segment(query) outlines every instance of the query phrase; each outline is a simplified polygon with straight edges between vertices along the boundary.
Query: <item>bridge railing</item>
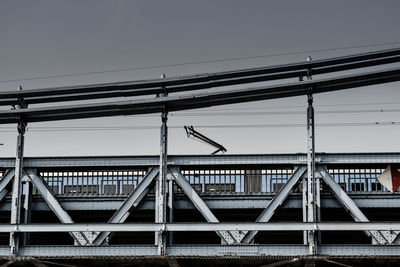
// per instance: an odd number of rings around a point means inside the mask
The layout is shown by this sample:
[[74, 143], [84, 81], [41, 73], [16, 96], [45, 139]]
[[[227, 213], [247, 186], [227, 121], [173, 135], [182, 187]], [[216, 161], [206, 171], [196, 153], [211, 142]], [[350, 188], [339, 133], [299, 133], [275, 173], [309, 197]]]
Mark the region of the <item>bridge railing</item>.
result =
[[388, 192], [388, 190], [379, 183], [378, 179], [380, 175], [385, 169], [379, 168], [330, 168], [328, 170], [338, 184], [347, 192]]
[[[187, 180], [199, 194], [222, 194], [276, 194], [291, 176], [293, 172], [293, 166], [274, 167], [268, 166], [254, 168], [183, 168], [181, 172]], [[147, 168], [136, 169], [128, 169], [101, 169], [79, 170], [74, 169], [58, 170], [45, 169], [39, 171], [40, 175], [44, 180], [55, 195], [70, 196], [83, 196], [87, 195], [96, 196], [113, 196], [118, 195], [125, 196], [132, 192], [145, 176], [147, 172]], [[329, 172], [339, 185], [347, 192], [352, 193], [387, 192], [388, 190], [381, 185], [377, 179], [384, 169], [380, 167], [353, 167], [349, 166], [339, 167], [328, 167]], [[293, 190], [300, 193], [302, 189], [301, 183]], [[178, 194], [182, 191], [175, 185], [174, 191]], [[322, 192], [327, 190], [322, 182]], [[0, 171], [1, 176], [4, 171]], [[38, 194], [35, 190], [33, 194]]]

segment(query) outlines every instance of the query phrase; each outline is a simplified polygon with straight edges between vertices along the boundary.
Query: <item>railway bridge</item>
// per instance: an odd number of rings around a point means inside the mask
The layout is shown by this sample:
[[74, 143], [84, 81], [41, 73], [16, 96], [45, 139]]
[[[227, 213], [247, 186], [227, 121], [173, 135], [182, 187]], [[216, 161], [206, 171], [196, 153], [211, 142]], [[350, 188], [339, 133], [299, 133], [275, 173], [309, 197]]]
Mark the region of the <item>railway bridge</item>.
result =
[[[7, 108], [0, 109], [0, 124], [17, 123], [17, 152], [15, 158], [0, 158], [0, 257], [4, 262], [3, 266], [29, 264], [37, 266], [54, 265], [157, 265], [186, 266], [223, 265], [266, 266], [336, 265], [345, 266], [376, 264], [395, 265], [400, 259], [400, 200], [398, 191], [391, 193], [378, 182], [378, 177], [386, 170], [397, 170], [400, 165], [400, 153], [359, 153], [339, 154], [315, 153], [313, 94], [400, 81], [400, 68], [381, 68], [400, 61], [400, 48], [356, 55], [277, 66], [198, 75], [151, 80], [52, 88], [0, 92], [0, 105]], [[200, 155], [174, 156], [167, 153], [169, 112], [198, 108], [295, 96], [307, 95], [307, 151], [303, 154], [223, 155]], [[94, 157], [24, 157], [24, 135], [28, 123], [111, 116], [143, 114], [161, 113], [160, 142], [160, 154], [156, 156]], [[355, 73], [360, 69], [378, 66], [379, 70]], [[349, 75], [333, 76], [338, 72], [353, 71]], [[259, 87], [248, 87], [255, 82]], [[231, 88], [232, 84], [243, 87]]]

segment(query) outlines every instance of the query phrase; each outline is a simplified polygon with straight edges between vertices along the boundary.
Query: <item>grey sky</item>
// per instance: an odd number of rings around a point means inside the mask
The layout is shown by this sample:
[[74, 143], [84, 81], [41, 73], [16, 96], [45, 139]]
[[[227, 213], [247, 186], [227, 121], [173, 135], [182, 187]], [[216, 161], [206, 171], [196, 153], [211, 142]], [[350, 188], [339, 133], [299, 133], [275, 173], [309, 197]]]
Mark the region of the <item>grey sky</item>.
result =
[[[165, 1], [2, 1], [0, 4], [0, 80], [10, 80], [42, 76], [170, 64], [196, 61], [249, 56], [395, 42], [400, 41], [400, 1]], [[159, 130], [75, 132], [38, 132], [28, 130], [26, 137], [26, 155], [116, 155], [157, 154], [159, 150]], [[309, 54], [315, 59], [394, 47], [393, 45], [378, 47], [261, 58], [257, 59], [192, 65], [59, 78], [0, 83], [0, 90], [14, 90], [20, 83], [25, 89], [78, 84], [157, 78], [164, 72], [169, 76], [227, 70], [248, 67], [264, 66], [304, 60]], [[250, 128], [246, 129], [198, 129], [228, 148], [228, 153], [273, 153], [304, 152], [306, 148], [305, 128]], [[376, 127], [331, 127], [317, 128], [317, 151], [334, 152], [399, 151], [400, 126]], [[347, 104], [378, 102], [400, 102], [399, 82], [385, 85], [363, 88], [314, 96], [317, 110], [396, 108], [400, 104], [326, 107], [321, 105]], [[302, 115], [224, 116], [216, 117], [172, 116], [169, 120], [170, 125], [270, 124], [283, 123], [304, 123], [306, 118]], [[123, 117], [31, 124], [31, 126], [110, 126], [160, 125], [159, 116], [135, 117]], [[317, 123], [336, 122], [353, 122], [400, 121], [398, 113], [336, 114], [317, 114]], [[213, 148], [187, 139], [183, 129], [170, 129], [169, 151], [172, 154], [190, 153], [210, 153]], [[304, 106], [292, 108], [270, 110], [305, 110], [305, 97], [294, 98], [214, 108], [210, 110], [236, 109], [277, 107]], [[0, 150], [0, 156], [14, 156], [16, 133], [2, 133], [0, 141], [6, 144]]]

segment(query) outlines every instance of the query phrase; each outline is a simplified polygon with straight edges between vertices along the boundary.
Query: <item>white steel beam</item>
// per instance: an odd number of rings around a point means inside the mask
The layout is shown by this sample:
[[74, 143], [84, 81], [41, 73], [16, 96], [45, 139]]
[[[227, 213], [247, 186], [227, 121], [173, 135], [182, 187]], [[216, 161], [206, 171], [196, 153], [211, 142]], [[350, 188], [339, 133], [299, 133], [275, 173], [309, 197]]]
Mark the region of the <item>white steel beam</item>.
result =
[[[161, 116], [162, 120], [162, 124], [160, 130], [160, 163], [158, 179], [156, 185], [156, 191], [155, 198], [156, 196], [155, 217], [155, 223], [166, 223], [167, 221], [167, 163], [167, 152], [168, 134], [167, 119], [168, 114], [166, 110], [165, 106], [163, 106], [163, 111]], [[160, 231], [155, 234], [155, 242], [158, 248], [159, 255], [164, 255], [166, 250], [166, 235], [165, 231]]]
[[[209, 222], [215, 223], [219, 221], [211, 211], [193, 188], [187, 181], [181, 173], [177, 167], [170, 167], [169, 169], [170, 173], [175, 180], [176, 183], [178, 184], [194, 205], [206, 219]], [[218, 231], [217, 234], [228, 244], [233, 244], [237, 243], [237, 241], [232, 234], [226, 231]]]
[[[213, 165], [244, 165], [298, 165], [307, 163], [307, 154], [287, 154], [283, 155], [277, 154], [267, 154], [261, 155], [257, 154], [249, 155], [192, 155], [168, 156], [168, 163], [178, 166]], [[24, 167], [36, 168], [71, 167], [78, 168], [81, 167], [110, 167], [133, 166], [142, 167], [155, 166], [159, 166], [159, 156], [101, 156], [97, 157], [24, 157]], [[334, 164], [346, 165], [363, 164], [400, 164], [400, 153], [348, 153], [344, 154], [334, 153], [316, 153], [315, 160], [317, 164], [322, 162], [327, 165]], [[15, 158], [0, 158], [0, 168], [15, 168]]]
[[[172, 180], [170, 176], [167, 176], [171, 179], [168, 179], [168, 215], [169, 223], [172, 223], [174, 220], [174, 183], [173, 178]], [[169, 244], [173, 244], [174, 242], [174, 234], [175, 233], [171, 232], [169, 234]]]
[[0, 180], [0, 201], [7, 195], [8, 191], [6, 188], [7, 186], [14, 177], [15, 173], [15, 169], [9, 169], [3, 176]]
[[390, 231], [400, 231], [400, 222], [316, 222], [312, 223], [306, 222], [269, 222], [265, 223], [257, 222], [242, 223], [226, 222], [193, 223], [126, 223], [122, 224], [116, 223], [111, 224], [107, 223], [73, 223], [61, 224], [57, 223], [43, 224], [0, 224], [0, 232], [4, 233], [9, 232], [34, 232], [38, 233], [43, 232], [94, 232], [98, 231], [121, 232], [153, 232], [162, 230], [178, 232], [194, 231], [197, 232], [220, 231], [311, 231], [379, 231], [383, 230]]
[[[324, 181], [328, 186], [333, 194], [337, 199], [349, 212], [356, 222], [369, 222], [368, 218], [364, 214], [358, 207], [355, 203], [340, 186], [336, 183], [334, 179], [329, 173], [326, 168], [322, 167], [318, 167], [318, 171]], [[379, 244], [383, 245], [389, 243], [385, 238], [380, 232], [376, 231], [371, 231], [366, 235], [371, 235]], [[379, 230], [384, 230], [383, 228]]]
[[[307, 247], [303, 245], [274, 245], [249, 245], [233, 246], [211, 245], [174, 245], [167, 248], [167, 254], [171, 257], [188, 257], [202, 259], [210, 259], [210, 257], [216, 259], [236, 258], [253, 259], [257, 258], [262, 259], [271, 258], [271, 256], [284, 257], [300, 257], [305, 260], [307, 257], [314, 258], [325, 257], [339, 258], [343, 259], [343, 257], [352, 258], [376, 258], [374, 257], [399, 259], [400, 251], [400, 246], [382, 246], [360, 245], [322, 245], [319, 247], [322, 256], [309, 256]], [[153, 245], [121, 245], [119, 246], [102, 246], [98, 247], [88, 246], [83, 247], [69, 246], [32, 246], [22, 247], [19, 256], [24, 257], [76, 259], [77, 255], [83, 259], [127, 258], [146, 257], [157, 257], [157, 248]], [[0, 256], [5, 257], [11, 256], [8, 247], [0, 246]]]
[[[257, 219], [256, 222], [268, 222], [274, 214], [277, 209], [281, 206], [294, 187], [305, 172], [307, 168], [305, 166], [301, 166], [296, 168], [291, 176], [278, 193], [274, 197], [268, 205]], [[253, 231], [245, 233], [242, 239], [237, 241], [242, 243], [247, 244], [251, 242], [257, 233], [257, 231]]]
[[[74, 223], [72, 219], [68, 214], [63, 208], [54, 196], [53, 194], [41, 177], [37, 175], [36, 171], [31, 169], [24, 170], [31, 181], [43, 198], [49, 206], [50, 208], [60, 220], [63, 224], [70, 224]], [[89, 240], [84, 233], [76, 232], [69, 232], [74, 239], [79, 245], [89, 245]]]
[[[23, 163], [24, 141], [24, 135], [26, 127], [26, 123], [20, 120], [18, 124], [18, 130], [17, 145], [15, 165], [15, 171], [12, 190], [11, 211], [11, 221], [10, 219], [11, 224], [19, 224], [21, 219], [21, 201], [22, 189]], [[19, 242], [20, 236], [16, 233], [10, 233], [10, 246], [12, 254], [17, 254], [19, 247]]]
[[[24, 196], [25, 194], [23, 206], [24, 214], [24, 218], [23, 220], [25, 224], [31, 223], [32, 200], [32, 185], [30, 181], [28, 180], [27, 179], [24, 183], [25, 185]], [[28, 233], [24, 233], [23, 238], [23, 244], [26, 245], [30, 243], [30, 234]]]
[[[142, 198], [146, 195], [149, 190], [149, 187], [152, 183], [154, 179], [157, 175], [159, 171], [158, 167], [154, 167], [150, 169], [150, 170], [143, 179], [137, 186], [134, 190], [122, 204], [109, 220], [108, 223], [123, 223], [129, 215], [132, 208], [137, 206]], [[93, 245], [102, 245], [107, 238], [110, 234], [110, 232], [102, 232], [97, 235], [93, 242]]]

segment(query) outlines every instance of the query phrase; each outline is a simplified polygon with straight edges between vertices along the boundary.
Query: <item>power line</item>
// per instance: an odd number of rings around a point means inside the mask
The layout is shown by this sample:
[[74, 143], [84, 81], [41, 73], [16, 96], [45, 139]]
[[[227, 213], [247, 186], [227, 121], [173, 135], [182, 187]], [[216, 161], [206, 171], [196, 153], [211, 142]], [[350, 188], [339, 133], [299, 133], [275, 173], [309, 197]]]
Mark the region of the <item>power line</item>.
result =
[[[262, 111], [256, 112], [228, 112], [230, 113], [217, 112], [197, 113], [186, 113], [170, 114], [174, 117], [180, 116], [184, 117], [188, 116], [199, 117], [206, 116], [204, 117], [213, 116], [246, 116], [269, 115], [302, 115], [307, 112], [304, 110], [296, 110], [298, 111], [293, 111], [261, 112]], [[366, 109], [362, 110], [360, 109], [358, 110], [334, 110], [316, 111], [317, 114], [341, 114], [362, 113], [393, 113], [400, 112], [400, 109]]]
[[[91, 127], [90, 126], [84, 127], [44, 127], [32, 126], [27, 128], [27, 132], [73, 132], [96, 131], [115, 131], [138, 130], [158, 130], [160, 126], [127, 126]], [[307, 125], [303, 123], [289, 123], [285, 124], [236, 124], [214, 125], [198, 125], [194, 127], [206, 129], [207, 128], [212, 129], [247, 128], [293, 128], [304, 127]], [[324, 123], [320, 123], [316, 124], [316, 127], [368, 127], [391, 126], [399, 126], [400, 122], [396, 121], [390, 122], [381, 122], [377, 121], [375, 122], [344, 122]], [[183, 129], [183, 125], [173, 125], [168, 127], [171, 129]], [[8, 128], [9, 130], [0, 130], [0, 132], [15, 132], [15, 130], [11, 130], [9, 126]]]
[[211, 63], [224, 62], [246, 60], [252, 59], [263, 58], [292, 55], [308, 53], [317, 53], [322, 52], [337, 51], [349, 49], [365, 48], [390, 45], [395, 45], [400, 44], [400, 40], [396, 42], [379, 43], [364, 45], [341, 47], [337, 48], [333, 48], [310, 50], [296, 51], [281, 53], [269, 54], [252, 56], [244, 57], [237, 57], [220, 59], [208, 60], [203, 60], [187, 62], [170, 64], [155, 65], [139, 67], [123, 68], [108, 70], [101, 71], [85, 72], [65, 74], [43, 76], [31, 77], [22, 78], [18, 79], [0, 80], [0, 83], [16, 82], [36, 80], [45, 79], [56, 78], [69, 77], [91, 75], [100, 74], [121, 72], [152, 69], [168, 67], [173, 67], [191, 65]]
[[[212, 109], [212, 111], [223, 111], [236, 110], [234, 111], [241, 110], [263, 110], [280, 109], [299, 108], [303, 108], [307, 105], [291, 105], [289, 106], [282, 106], [262, 107], [250, 107], [224, 108], [220, 108]], [[352, 106], [363, 106], [368, 105], [366, 106], [377, 105], [396, 105], [400, 104], [400, 102], [367, 102], [363, 103], [354, 103], [334, 104], [324, 104], [314, 105], [314, 108], [325, 107], [333, 107]], [[198, 112], [203, 112], [203, 110], [199, 110]]]
[[[219, 112], [224, 110], [223, 109], [213, 112], [202, 111], [196, 112], [185, 112], [187, 113], [180, 112], [178, 113], [174, 112], [169, 114], [170, 117], [215, 117], [222, 116], [226, 117], [233, 116], [248, 116], [271, 115], [302, 115], [306, 113], [306, 110], [277, 111], [261, 111], [239, 112], [235, 110], [248, 110], [246, 109], [226, 109], [226, 111], [235, 111], [235, 112]], [[373, 113], [395, 113], [400, 112], [400, 109], [387, 109], [379, 108], [377, 109], [362, 109], [340, 110], [315, 110], [316, 114], [340, 114]], [[154, 115], [133, 115], [136, 117], [154, 118], [158, 118], [160, 116]], [[265, 110], [262, 108], [256, 108], [252, 110]], [[290, 108], [289, 106], [285, 108]], [[268, 110], [268, 108], [265, 109]]]

